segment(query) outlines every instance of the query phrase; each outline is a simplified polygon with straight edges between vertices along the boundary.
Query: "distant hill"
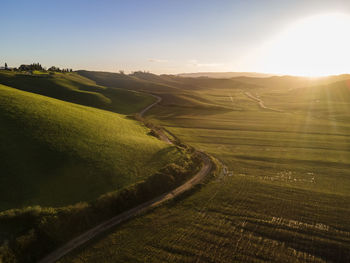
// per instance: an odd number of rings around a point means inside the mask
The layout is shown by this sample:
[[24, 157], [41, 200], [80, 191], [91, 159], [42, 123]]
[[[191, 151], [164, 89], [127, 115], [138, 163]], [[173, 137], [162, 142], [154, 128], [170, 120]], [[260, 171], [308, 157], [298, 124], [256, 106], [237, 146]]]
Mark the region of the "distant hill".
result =
[[264, 78], [274, 76], [273, 74], [269, 74], [252, 72], [198, 72], [196, 73], [185, 73], [177, 74], [177, 76], [184, 77], [189, 77], [196, 78], [200, 77], [215, 78], [231, 78], [244, 76], [245, 77]]
[[158, 75], [146, 72], [135, 72], [129, 75], [125, 74], [102, 72], [82, 71], [78, 71], [79, 74], [96, 82], [97, 84], [113, 88], [137, 90], [159, 95], [162, 99], [161, 106], [170, 106], [206, 110], [207, 113], [219, 110], [228, 111], [232, 111], [232, 106], [224, 103], [214, 105], [212, 96], [203, 96], [203, 90], [215, 92], [222, 90], [223, 94], [230, 94], [237, 91], [256, 91], [261, 90], [268, 91], [272, 91], [277, 89], [286, 91], [303, 88], [331, 84], [340, 81], [344, 81], [350, 79], [350, 74], [338, 75], [316, 78], [293, 76], [289, 76], [253, 77], [249, 77], [243, 76], [230, 78], [189, 77], [174, 75]]
[[[217, 108], [209, 100], [204, 98], [195, 92], [201, 88], [193, 84], [189, 81], [185, 82], [185, 78], [180, 77], [172, 75], [157, 75], [145, 72], [136, 72], [130, 75], [108, 72], [85, 71], [77, 71], [78, 74], [95, 82], [99, 85], [102, 85], [111, 88], [125, 89], [139, 91], [156, 94], [162, 97], [161, 105], [176, 106], [198, 108], [206, 109]], [[196, 80], [192, 78], [186, 78], [188, 80]]]
[[350, 74], [344, 74], [340, 75], [335, 75], [316, 78], [303, 77], [297, 76], [274, 76], [266, 78], [242, 77], [236, 77], [232, 79], [243, 83], [250, 84], [258, 85], [271, 88], [284, 88], [288, 89], [293, 88], [300, 88], [313, 86], [320, 85], [325, 85], [340, 81], [346, 80], [350, 79]]

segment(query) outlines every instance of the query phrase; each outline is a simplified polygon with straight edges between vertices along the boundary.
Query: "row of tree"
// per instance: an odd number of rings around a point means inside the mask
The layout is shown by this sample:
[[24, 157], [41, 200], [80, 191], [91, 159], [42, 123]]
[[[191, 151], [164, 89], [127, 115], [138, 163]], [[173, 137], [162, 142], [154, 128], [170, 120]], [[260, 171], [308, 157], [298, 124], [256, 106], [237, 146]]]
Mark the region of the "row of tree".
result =
[[53, 66], [49, 68], [48, 71], [53, 72], [73, 72], [73, 70], [71, 69], [67, 69], [69, 68], [65, 69], [61, 69], [58, 67]]
[[33, 70], [43, 71], [44, 69], [40, 63], [34, 63], [27, 65], [23, 64], [17, 69], [20, 71], [35, 71]]
[[64, 69], [60, 69], [59, 67], [53, 66], [48, 69], [47, 69], [40, 64], [41, 63], [23, 64], [18, 67], [19, 68], [14, 68], [10, 69], [7, 64], [6, 62], [5, 65], [3, 69], [7, 70], [20, 71], [24, 71], [31, 72], [36, 70], [39, 71], [48, 72], [46, 71], [53, 72], [64, 72], [62, 73], [69, 72], [73, 72], [73, 70], [68, 68]]

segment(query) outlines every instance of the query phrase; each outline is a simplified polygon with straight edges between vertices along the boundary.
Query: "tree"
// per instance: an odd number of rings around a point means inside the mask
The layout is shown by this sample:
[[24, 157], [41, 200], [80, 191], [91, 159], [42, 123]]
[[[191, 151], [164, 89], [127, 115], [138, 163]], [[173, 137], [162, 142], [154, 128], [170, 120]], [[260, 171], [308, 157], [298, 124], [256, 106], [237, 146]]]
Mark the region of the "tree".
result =
[[48, 71], [55, 72], [62, 72], [62, 70], [58, 67], [53, 66], [49, 68]]
[[37, 70], [42, 71], [43, 69], [43, 68], [40, 63], [33, 63], [29, 65], [22, 64], [19, 68], [20, 71], [32, 71]]
[[5, 68], [7, 71], [8, 67], [8, 66], [6, 62], [5, 63]]

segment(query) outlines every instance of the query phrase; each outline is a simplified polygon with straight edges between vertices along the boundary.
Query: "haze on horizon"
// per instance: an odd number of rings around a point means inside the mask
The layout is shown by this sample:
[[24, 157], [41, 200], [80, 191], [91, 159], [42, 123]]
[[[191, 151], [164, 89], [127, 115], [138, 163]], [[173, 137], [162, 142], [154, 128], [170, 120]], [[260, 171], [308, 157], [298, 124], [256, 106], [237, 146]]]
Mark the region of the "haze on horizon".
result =
[[107, 71], [115, 72], [119, 70], [131, 71], [144, 70], [156, 73], [217, 72], [255, 72], [309, 76], [318, 76], [350, 73], [350, 36], [346, 33], [350, 25], [350, 2], [342, 0], [279, 1], [271, 0], [266, 1], [192, 0], [166, 1], [158, 0], [142, 1], [78, 0], [73, 2], [66, 0], [55, 2], [39, 0], [33, 1], [16, 0], [3, 2], [0, 10], [2, 22], [0, 24], [1, 37], [0, 46], [0, 64], [7, 62], [11, 67], [26, 63], [39, 62], [46, 66], [54, 65], [67, 68]]

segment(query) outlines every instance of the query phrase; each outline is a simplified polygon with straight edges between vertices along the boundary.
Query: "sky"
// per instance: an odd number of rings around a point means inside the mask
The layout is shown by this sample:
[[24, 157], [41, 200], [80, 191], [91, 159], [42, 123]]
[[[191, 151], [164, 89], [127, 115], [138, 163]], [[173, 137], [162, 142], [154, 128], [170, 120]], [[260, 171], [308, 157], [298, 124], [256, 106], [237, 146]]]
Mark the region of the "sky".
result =
[[27, 63], [38, 62], [47, 67], [54, 65], [66, 68], [94, 70], [117, 72], [122, 69], [126, 72], [141, 70], [157, 73], [212, 72], [244, 71], [302, 75], [320, 75], [350, 72], [350, 55], [346, 51], [350, 44], [346, 29], [350, 27], [350, 1], [336, 0], [292, 0], [247, 0], [243, 1], [227, 0], [78, 0], [71, 1], [65, 0], [56, 1], [38, 0], [26, 1], [13, 0], [2, 2], [0, 8], [0, 64], [6, 63], [14, 67]]

